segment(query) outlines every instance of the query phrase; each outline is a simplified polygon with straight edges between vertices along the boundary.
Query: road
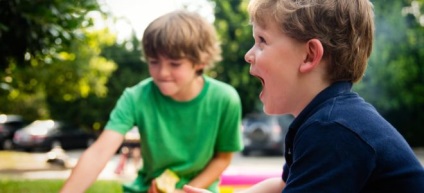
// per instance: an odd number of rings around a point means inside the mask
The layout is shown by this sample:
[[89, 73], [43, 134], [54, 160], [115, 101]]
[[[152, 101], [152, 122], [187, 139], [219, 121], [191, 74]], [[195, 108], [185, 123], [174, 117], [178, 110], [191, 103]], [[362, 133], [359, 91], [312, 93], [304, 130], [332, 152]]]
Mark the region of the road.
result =
[[[270, 176], [280, 176], [284, 162], [284, 158], [281, 156], [271, 156], [273, 157], [258, 155], [254, 155], [247, 157], [241, 156], [240, 154], [236, 154], [230, 166], [224, 173], [228, 175], [249, 174], [257, 175], [266, 173]], [[70, 174], [72, 166], [76, 163], [82, 151], [80, 149], [75, 151], [68, 151], [67, 154], [69, 157], [68, 162], [70, 167], [65, 169], [58, 167], [52, 167], [37, 169], [26, 169], [20, 170], [6, 169], [0, 172], [0, 178], [5, 177], [29, 179], [66, 179]], [[98, 179], [111, 180], [116, 180], [124, 182], [130, 181], [135, 178], [137, 170], [131, 163], [129, 159], [122, 173], [119, 175], [114, 172], [120, 159], [119, 155], [116, 155], [109, 161], [104, 169], [100, 174]], [[415, 150], [417, 156], [423, 165], [424, 167], [424, 148]], [[45, 155], [47, 153], [32, 153], [31, 155], [36, 157], [38, 161], [44, 161]], [[31, 164], [35, 166], [37, 164], [33, 163]]]
[[[69, 156], [68, 161], [68, 168], [54, 167], [46, 163], [44, 163], [47, 157], [46, 153], [25, 153], [32, 157], [33, 163], [28, 163], [30, 160], [21, 156], [12, 160], [16, 162], [21, 160], [27, 163], [20, 165], [20, 168], [0, 168], [0, 178], [5, 177], [13, 178], [30, 179], [65, 179], [70, 175], [71, 169], [76, 163], [82, 152], [81, 150], [67, 151], [66, 154]], [[236, 175], [240, 173], [247, 174], [254, 174], [265, 173], [277, 176], [279, 176], [281, 171], [282, 166], [284, 163], [284, 158], [280, 156], [267, 157], [259, 155], [255, 155], [247, 157], [244, 157], [239, 154], [236, 154], [230, 166], [226, 171], [227, 174]], [[120, 175], [114, 173], [120, 159], [119, 155], [115, 155], [107, 164], [99, 176], [99, 179], [110, 180], [129, 181], [135, 178], [137, 169], [134, 166], [130, 160], [127, 161], [123, 171]]]

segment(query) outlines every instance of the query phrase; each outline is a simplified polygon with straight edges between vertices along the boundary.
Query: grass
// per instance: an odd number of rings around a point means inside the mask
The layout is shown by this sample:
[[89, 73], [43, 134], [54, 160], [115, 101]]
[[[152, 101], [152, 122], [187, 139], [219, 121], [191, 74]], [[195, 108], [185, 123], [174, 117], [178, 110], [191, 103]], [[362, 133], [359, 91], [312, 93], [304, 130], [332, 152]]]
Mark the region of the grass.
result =
[[[60, 189], [64, 182], [64, 180], [52, 180], [46, 179], [32, 180], [22, 179], [24, 180], [16, 179], [0, 179], [0, 185], [1, 193], [57, 193]], [[88, 193], [122, 193], [122, 189], [120, 181], [98, 180], [85, 192]]]
[[48, 168], [48, 166], [45, 160], [47, 158], [45, 153], [34, 153], [11, 151], [0, 151], [0, 170], [5, 170], [18, 168], [21, 170], [30, 170], [35, 168], [37, 169], [44, 168]]

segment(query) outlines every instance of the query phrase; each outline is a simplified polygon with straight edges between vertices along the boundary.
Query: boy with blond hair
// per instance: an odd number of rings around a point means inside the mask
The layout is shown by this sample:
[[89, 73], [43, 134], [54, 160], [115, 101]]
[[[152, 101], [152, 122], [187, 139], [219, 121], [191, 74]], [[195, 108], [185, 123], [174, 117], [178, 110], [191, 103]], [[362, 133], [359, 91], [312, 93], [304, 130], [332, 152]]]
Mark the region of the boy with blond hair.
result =
[[[143, 165], [133, 183], [124, 185], [124, 192], [144, 192], [155, 193], [159, 192], [157, 185], [170, 189], [174, 193], [182, 192], [183, 185], [188, 184], [195, 187], [206, 188], [213, 192], [218, 192], [219, 177], [230, 163], [233, 152], [241, 150], [242, 146], [240, 133], [241, 117], [241, 106], [239, 96], [234, 88], [227, 84], [211, 78], [203, 74], [204, 69], [219, 61], [221, 50], [214, 27], [201, 16], [193, 12], [178, 10], [166, 14], [151, 22], [143, 34], [142, 43], [144, 54], [151, 77], [132, 87], [126, 89], [119, 99], [103, 132], [95, 143], [85, 151], [60, 192], [83, 192], [93, 183], [98, 175], [117, 150], [123, 141], [125, 133], [135, 126], [139, 127]], [[171, 182], [176, 179], [175, 184], [156, 184], [163, 180]], [[163, 174], [171, 174], [166, 178], [157, 178]], [[168, 178], [176, 175], [174, 179]]]
[[[254, 45], [245, 55], [245, 60], [251, 64], [250, 73], [261, 80], [263, 89], [259, 97], [264, 105], [264, 111], [268, 114], [293, 114], [296, 118], [290, 126], [286, 138], [285, 164], [281, 178], [268, 179], [242, 192], [247, 193], [356, 193], [389, 192], [415, 193], [424, 192], [424, 169], [408, 144], [393, 126], [382, 117], [372, 105], [366, 102], [356, 93], [352, 91], [352, 85], [363, 77], [372, 48], [374, 30], [373, 15], [373, 6], [369, 0], [251, 0], [248, 9], [253, 29]], [[187, 186], [183, 189], [189, 193], [199, 193], [207, 191]]]

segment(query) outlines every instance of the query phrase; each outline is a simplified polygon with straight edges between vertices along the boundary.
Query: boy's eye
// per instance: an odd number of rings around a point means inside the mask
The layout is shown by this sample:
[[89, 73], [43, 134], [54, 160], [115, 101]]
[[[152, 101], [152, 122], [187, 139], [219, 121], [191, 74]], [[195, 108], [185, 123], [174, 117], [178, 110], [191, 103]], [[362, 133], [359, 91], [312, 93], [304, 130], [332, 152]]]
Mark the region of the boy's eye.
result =
[[259, 42], [262, 43], [266, 43], [265, 39], [263, 37], [259, 36]]
[[157, 65], [159, 62], [156, 60], [149, 60], [148, 63], [150, 65]]
[[182, 64], [180, 63], [172, 62], [171, 65], [173, 67], [178, 67]]

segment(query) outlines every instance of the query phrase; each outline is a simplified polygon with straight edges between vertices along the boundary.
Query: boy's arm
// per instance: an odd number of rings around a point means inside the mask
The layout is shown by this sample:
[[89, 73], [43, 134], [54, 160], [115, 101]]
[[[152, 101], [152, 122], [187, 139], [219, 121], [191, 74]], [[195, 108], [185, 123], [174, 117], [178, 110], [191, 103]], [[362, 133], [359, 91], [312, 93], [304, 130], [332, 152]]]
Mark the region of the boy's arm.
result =
[[82, 155], [79, 159], [77, 164], [73, 170], [70, 176], [65, 183], [60, 192], [63, 193], [70, 193], [83, 192], [96, 180], [98, 175], [102, 171], [106, 164], [111, 158], [115, 153], [123, 142], [124, 136], [117, 132], [108, 130], [104, 130], [99, 137]]
[[[285, 186], [285, 182], [280, 178], [270, 178], [258, 183], [254, 185], [248, 189], [236, 192], [239, 193], [259, 193], [257, 192], [264, 193], [281, 193]], [[203, 189], [195, 188], [191, 186], [184, 186], [184, 191], [187, 193], [211, 193], [210, 191]]]
[[189, 182], [189, 185], [200, 188], [206, 188], [210, 186], [214, 181], [220, 177], [222, 173], [229, 165], [231, 161], [233, 154], [233, 152], [217, 152], [213, 159], [212, 159], [202, 172]]
[[245, 190], [236, 193], [256, 193], [260, 192], [265, 193], [281, 193], [285, 186], [285, 182], [280, 178], [276, 177], [274, 178], [270, 178], [262, 181]]

